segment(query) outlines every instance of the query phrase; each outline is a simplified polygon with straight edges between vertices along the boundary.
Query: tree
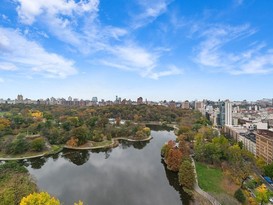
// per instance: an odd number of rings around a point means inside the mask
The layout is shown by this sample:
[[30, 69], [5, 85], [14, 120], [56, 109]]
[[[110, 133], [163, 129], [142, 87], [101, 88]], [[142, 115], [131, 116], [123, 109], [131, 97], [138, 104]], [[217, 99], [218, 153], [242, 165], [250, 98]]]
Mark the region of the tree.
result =
[[234, 196], [239, 202], [244, 203], [246, 200], [246, 198], [243, 193], [241, 189], [240, 187], [239, 190], [238, 188], [234, 194]]
[[182, 159], [182, 155], [181, 151], [177, 148], [172, 148], [174, 149], [170, 149], [166, 162], [167, 163], [167, 167], [171, 170], [176, 172], [179, 171], [179, 167]]
[[190, 148], [186, 141], [185, 141], [183, 137], [180, 136], [178, 137], [179, 141], [179, 146], [178, 144], [179, 149], [182, 153], [183, 156], [189, 156], [190, 152]]
[[263, 203], [268, 203], [271, 196], [272, 196], [272, 192], [269, 191], [265, 185], [266, 184], [264, 184], [260, 185], [260, 186], [256, 188], [255, 192], [256, 196], [256, 201], [260, 203], [261, 203], [261, 205], [265, 204]]
[[31, 194], [26, 197], [25, 197], [21, 200], [20, 205], [52, 205], [60, 205], [60, 201], [57, 199], [51, 196], [46, 192], [41, 192], [39, 193], [35, 193]]
[[6, 152], [9, 154], [20, 154], [26, 152], [29, 148], [29, 144], [26, 140], [25, 138], [20, 138], [22, 137], [19, 138], [15, 140], [10, 144], [8, 146]]
[[3, 118], [0, 118], [0, 131], [4, 130], [5, 129], [10, 126], [11, 122], [7, 119]]
[[32, 141], [30, 144], [31, 149], [38, 152], [43, 150], [45, 146], [45, 142], [44, 138], [40, 137], [38, 138], [37, 138], [33, 140]]
[[86, 127], [82, 126], [80, 127], [74, 128], [72, 131], [72, 137], [79, 140], [77, 141], [78, 145], [78, 146], [83, 144], [86, 143], [88, 136], [88, 129]]
[[172, 140], [169, 140], [168, 143], [167, 143], [165, 148], [164, 149], [164, 159], [167, 160], [169, 153], [170, 150], [174, 148], [175, 144], [176, 143]]
[[178, 175], [179, 179], [179, 184], [182, 185], [183, 189], [193, 190], [195, 181], [194, 167], [193, 167], [191, 162], [188, 160], [183, 160], [180, 166]]
[[273, 163], [270, 164], [266, 166], [264, 166], [264, 174], [269, 177], [272, 178], [273, 178]]
[[258, 157], [257, 159], [256, 157], [255, 163], [258, 168], [262, 171], [264, 172], [264, 167], [268, 164], [266, 164], [265, 160], [261, 159], [263, 158]]

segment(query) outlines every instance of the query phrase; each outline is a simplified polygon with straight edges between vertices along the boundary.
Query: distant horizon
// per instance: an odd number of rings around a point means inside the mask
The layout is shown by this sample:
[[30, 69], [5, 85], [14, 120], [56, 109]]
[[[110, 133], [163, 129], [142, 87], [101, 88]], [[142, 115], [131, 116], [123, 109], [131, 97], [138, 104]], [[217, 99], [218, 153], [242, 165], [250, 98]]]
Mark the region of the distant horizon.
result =
[[101, 0], [87, 0], [83, 1], [73, 0], [2, 0], [0, 7], [0, 96], [6, 98], [15, 96], [19, 93], [34, 99], [51, 96], [60, 97], [73, 96], [84, 99], [96, 96], [101, 99], [113, 99], [117, 95], [129, 99], [135, 99], [140, 96], [154, 101], [163, 99], [176, 101], [186, 99], [190, 100], [201, 99], [235, 99], [252, 101], [261, 99], [273, 91], [273, 29], [273, 15], [272, 11], [273, 1], [245, 0], [202, 1], [158, 0], [134, 0], [130, 1], [120, 0], [113, 1]]
[[260, 99], [252, 100], [244, 99], [240, 100], [236, 99], [230, 99], [226, 98], [214, 100], [215, 99], [210, 99], [206, 98], [202, 99], [176, 99], [178, 100], [172, 99], [156, 99], [158, 100], [152, 99], [146, 98], [142, 96], [139, 96], [136, 98], [129, 98], [116, 95], [111, 98], [101, 98], [97, 96], [94, 96], [83, 98], [78, 97], [74, 96], [64, 96], [58, 97], [54, 96], [46, 97], [32, 98], [20, 93], [14, 97], [9, 97], [5, 98], [1, 96], [0, 95], [0, 99], [6, 100], [8, 99], [12, 100], [16, 100], [18, 95], [22, 95], [24, 100], [26, 99], [35, 100], [43, 99], [44, 100], [52, 98], [52, 97], [56, 99], [63, 99], [68, 100], [69, 97], [72, 97], [72, 102], [74, 99], [83, 100], [89, 100], [91, 101], [93, 97], [97, 97], [98, 101], [104, 100], [105, 101], [115, 101], [115, 97], [117, 96], [121, 98], [121, 100], [126, 99], [126, 100], [137, 101], [137, 99], [138, 97], [142, 97], [144, 102], [147, 100], [149, 102], [157, 102], [164, 101], [171, 102], [169, 101], [182, 102], [187, 101], [191, 102], [196, 101], [201, 101], [206, 100], [216, 102], [220, 100], [221, 101], [229, 100], [232, 102], [241, 102], [245, 100], [248, 102], [256, 102], [262, 100], [273, 100], [273, 98], [268, 98], [264, 97]]

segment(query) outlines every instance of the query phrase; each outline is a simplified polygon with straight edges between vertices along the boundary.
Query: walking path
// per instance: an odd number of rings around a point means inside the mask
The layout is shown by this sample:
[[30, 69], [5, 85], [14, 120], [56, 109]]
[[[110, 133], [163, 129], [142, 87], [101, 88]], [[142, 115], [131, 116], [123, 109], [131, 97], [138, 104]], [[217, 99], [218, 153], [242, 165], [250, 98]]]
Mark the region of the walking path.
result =
[[196, 171], [195, 162], [193, 158], [191, 156], [192, 162], [192, 164], [194, 168], [194, 170], [196, 182], [194, 186], [194, 190], [201, 195], [210, 201], [212, 205], [221, 205], [215, 198], [206, 192], [201, 189], [198, 184], [198, 180]]
[[41, 154], [32, 156], [24, 157], [17, 157], [11, 158], [13, 157], [8, 158], [10, 157], [6, 158], [0, 158], [0, 161], [8, 161], [17, 160], [30, 159], [35, 158], [42, 157], [46, 155], [46, 153]]

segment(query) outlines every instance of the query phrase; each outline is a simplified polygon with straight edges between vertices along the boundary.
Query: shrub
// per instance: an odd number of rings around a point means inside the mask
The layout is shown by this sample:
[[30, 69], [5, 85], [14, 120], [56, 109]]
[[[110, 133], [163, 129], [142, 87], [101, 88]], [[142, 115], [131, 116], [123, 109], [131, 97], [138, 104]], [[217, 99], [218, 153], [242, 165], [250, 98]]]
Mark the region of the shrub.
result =
[[246, 198], [243, 193], [241, 189], [240, 188], [237, 190], [236, 191], [234, 194], [234, 196], [239, 202], [244, 203], [246, 200]]
[[26, 140], [26, 139], [19, 137], [21, 138], [19, 138], [15, 140], [7, 146], [6, 153], [11, 154], [21, 154], [25, 152], [29, 149], [29, 144]]

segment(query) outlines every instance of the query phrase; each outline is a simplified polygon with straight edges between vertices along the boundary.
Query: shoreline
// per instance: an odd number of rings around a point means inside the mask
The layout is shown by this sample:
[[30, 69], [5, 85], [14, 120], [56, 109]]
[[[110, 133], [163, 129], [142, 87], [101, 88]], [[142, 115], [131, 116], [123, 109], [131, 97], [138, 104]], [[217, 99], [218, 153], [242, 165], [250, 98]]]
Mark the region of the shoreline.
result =
[[113, 138], [112, 141], [112, 143], [108, 145], [97, 146], [91, 147], [76, 147], [64, 146], [65, 149], [80, 150], [91, 150], [107, 148], [115, 147], [115, 145], [119, 145], [115, 143], [117, 143], [117, 140], [125, 140], [131, 142], [139, 142], [148, 141], [152, 139], [152, 136], [147, 137], [149, 138], [139, 140], [127, 139], [129, 138], [121, 137]]
[[21, 157], [0, 157], [0, 161], [13, 161], [20, 160], [31, 159], [48, 156], [48, 155], [55, 154], [61, 152], [65, 147], [65, 149], [78, 150], [92, 150], [99, 149], [110, 148], [118, 146], [118, 140], [125, 140], [131, 142], [142, 142], [151, 140], [153, 137], [150, 135], [148, 138], [139, 140], [129, 139], [124, 137], [120, 137], [114, 138], [112, 139], [112, 143], [107, 145], [98, 146], [90, 147], [72, 147], [64, 145], [63, 147], [55, 152], [51, 153], [47, 153], [47, 152], [44, 153], [31, 156]]
[[43, 152], [45, 153], [30, 156], [14, 157], [0, 157], [0, 161], [14, 161], [19, 160], [32, 159], [36, 158], [43, 157], [59, 153], [60, 152], [63, 150], [63, 147], [62, 147], [57, 150], [49, 153], [47, 152]]

